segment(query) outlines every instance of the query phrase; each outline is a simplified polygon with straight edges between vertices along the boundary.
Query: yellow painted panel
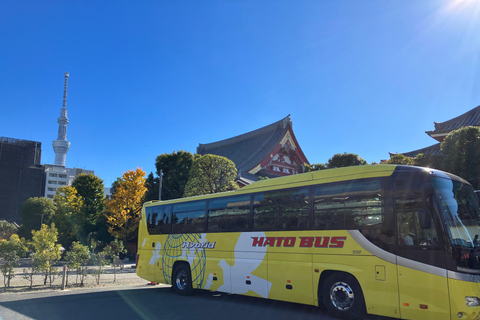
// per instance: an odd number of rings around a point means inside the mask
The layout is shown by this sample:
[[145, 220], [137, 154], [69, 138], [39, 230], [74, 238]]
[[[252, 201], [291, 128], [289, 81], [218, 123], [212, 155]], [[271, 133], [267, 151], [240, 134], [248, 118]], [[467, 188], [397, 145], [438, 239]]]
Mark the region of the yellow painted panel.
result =
[[[155, 270], [157, 267], [157, 261], [152, 261], [152, 255], [153, 249], [140, 249], [140, 247], [138, 251], [139, 257], [138, 266], [136, 271], [138, 276], [149, 281], [160, 282], [160, 280], [155, 278]], [[153, 264], [150, 263], [153, 262]]]
[[268, 253], [268, 279], [272, 286], [270, 291], [269, 298], [279, 300], [308, 304], [314, 304], [313, 297], [312, 262], [312, 254], [292, 254]]
[[[402, 318], [409, 319], [421, 319], [444, 320], [450, 319], [450, 310], [449, 295], [447, 283], [447, 278], [412, 269], [398, 265], [398, 276], [400, 300], [400, 309]], [[422, 309], [421, 305], [427, 306], [427, 309]]]

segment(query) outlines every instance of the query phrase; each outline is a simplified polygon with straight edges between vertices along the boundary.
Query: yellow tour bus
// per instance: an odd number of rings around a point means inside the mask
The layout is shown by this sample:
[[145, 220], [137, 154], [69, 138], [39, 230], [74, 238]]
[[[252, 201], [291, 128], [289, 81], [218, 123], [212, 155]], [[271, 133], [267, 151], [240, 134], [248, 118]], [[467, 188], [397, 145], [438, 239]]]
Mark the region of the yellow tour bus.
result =
[[366, 313], [404, 319], [480, 319], [480, 250], [479, 203], [471, 185], [461, 178], [438, 170], [410, 166], [370, 165], [317, 171], [256, 182], [236, 191], [165, 201], [152, 201], [144, 204], [138, 238], [137, 275], [149, 281], [172, 285], [174, 292], [189, 296], [195, 288], [319, 306], [323, 304], [330, 313], [337, 317], [361, 317]]

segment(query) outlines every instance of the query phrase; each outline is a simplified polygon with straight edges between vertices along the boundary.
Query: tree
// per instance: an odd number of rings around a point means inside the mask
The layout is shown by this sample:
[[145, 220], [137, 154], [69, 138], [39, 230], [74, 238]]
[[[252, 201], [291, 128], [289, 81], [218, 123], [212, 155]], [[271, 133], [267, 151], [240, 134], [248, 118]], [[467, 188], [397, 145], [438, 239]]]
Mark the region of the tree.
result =
[[85, 238], [82, 228], [85, 224], [85, 212], [82, 197], [79, 196], [77, 191], [74, 187], [68, 186], [62, 186], [57, 189], [54, 199], [56, 213], [55, 214], [54, 221], [59, 233], [59, 242], [66, 248], [70, 247], [71, 243]]
[[105, 200], [103, 180], [93, 174], [80, 174], [75, 179], [71, 185], [77, 190], [78, 194], [82, 199], [84, 204], [84, 209], [85, 221], [82, 227], [84, 234], [98, 233], [102, 227], [101, 220], [102, 215], [105, 213]]
[[326, 165], [321, 163], [315, 163], [310, 165], [308, 163], [305, 167], [305, 171], [303, 172], [310, 172], [314, 171], [323, 170], [327, 169]]
[[106, 252], [102, 251], [94, 254], [94, 258], [97, 268], [92, 269], [92, 274], [96, 280], [97, 285], [99, 284], [101, 276], [104, 272], [104, 266], [107, 265], [106, 254]]
[[367, 165], [367, 162], [362, 158], [359, 155], [351, 153], [346, 153], [346, 152], [342, 154], [336, 154], [331, 158], [328, 161], [326, 165], [328, 169], [344, 167], [362, 165]]
[[473, 185], [475, 189], [480, 189], [480, 167], [479, 163], [480, 155], [480, 127], [465, 127], [451, 132], [447, 136], [440, 146], [443, 157], [443, 169], [459, 176], [465, 179]]
[[157, 176], [160, 176], [160, 169], [163, 173], [162, 190], [162, 200], [166, 200], [180, 198], [183, 196], [186, 185], [189, 179], [190, 171], [193, 163], [194, 157], [192, 153], [185, 151], [179, 151], [168, 154], [161, 154], [156, 159]]
[[24, 279], [29, 281], [30, 285], [30, 289], [32, 289], [33, 285], [33, 283], [34, 275], [40, 272], [42, 272], [41, 271], [36, 260], [32, 258], [27, 261], [28, 266], [26, 267], [28, 268], [23, 268], [23, 276], [22, 276]]
[[117, 188], [120, 186], [121, 182], [122, 181], [120, 177], [116, 177], [118, 178], [113, 182], [111, 187], [110, 192], [111, 195], [115, 193]]
[[[80, 276], [80, 285], [83, 286], [84, 284], [84, 280], [87, 275], [87, 264], [90, 258], [88, 247], [84, 245], [77, 241], [72, 243], [71, 248], [65, 255], [65, 259], [67, 262], [67, 268], [76, 270], [77, 278], [77, 282], [78, 284], [78, 279]], [[68, 272], [66, 282], [68, 285]]]
[[108, 230], [111, 235], [120, 239], [124, 239], [125, 242], [130, 239], [136, 237], [136, 232], [138, 227], [138, 223], [140, 218], [144, 195], [146, 191], [145, 182], [145, 172], [139, 168], [135, 170], [129, 170], [122, 175], [121, 181], [111, 199], [107, 201], [107, 212], [105, 216], [109, 225]]
[[402, 154], [398, 154], [398, 153], [389, 157], [391, 158], [388, 160], [382, 161], [381, 164], [388, 164], [407, 165], [414, 165], [414, 158], [408, 157]]
[[50, 280], [50, 285], [51, 285], [58, 270], [54, 267], [55, 263], [61, 258], [60, 244], [57, 244], [57, 240], [58, 232], [53, 222], [50, 227], [44, 224], [39, 231], [32, 230], [32, 244], [34, 248], [33, 258], [36, 262], [39, 268], [44, 274], [44, 285], [46, 285], [48, 277]]
[[19, 231], [19, 236], [24, 237], [27, 239], [31, 239], [32, 236], [31, 231], [40, 229], [42, 224], [47, 224], [52, 223], [55, 212], [55, 206], [53, 200], [47, 198], [39, 197], [28, 198], [30, 199], [23, 203], [20, 210], [20, 214], [22, 218], [22, 225]]
[[159, 185], [158, 178], [155, 178], [153, 172], [152, 173], [151, 171], [146, 180], [145, 185], [147, 189], [144, 198], [144, 202], [150, 201], [153, 200], [159, 200]]
[[419, 166], [443, 170], [442, 165], [443, 160], [443, 156], [441, 155], [435, 155], [431, 153], [421, 154], [421, 153], [416, 155], [414, 159], [414, 165]]
[[114, 268], [114, 282], [116, 282], [116, 268], [119, 263], [119, 258], [120, 254], [122, 254], [126, 253], [126, 249], [124, 247], [123, 243], [119, 241], [115, 237], [115, 239], [105, 246], [104, 250], [102, 251], [106, 254], [104, 255], [111, 257], [112, 259], [113, 264]]
[[25, 245], [25, 241], [21, 239], [15, 233], [7, 240], [0, 240], [0, 256], [3, 260], [3, 264], [0, 266], [0, 270], [4, 277], [4, 287], [10, 287], [10, 281], [14, 276], [14, 268], [19, 266], [19, 259], [25, 255], [27, 249]]
[[2, 220], [4, 221], [0, 221], [0, 239], [4, 239], [6, 240], [10, 238], [13, 234], [17, 233], [18, 229], [18, 228], [16, 224], [7, 222], [8, 221]]
[[208, 154], [206, 155], [200, 156], [195, 159], [190, 173], [190, 177], [186, 186], [184, 195], [185, 197], [205, 194], [209, 194], [237, 189], [238, 187], [234, 180], [237, 174], [237, 170], [234, 163], [227, 158], [215, 155]]

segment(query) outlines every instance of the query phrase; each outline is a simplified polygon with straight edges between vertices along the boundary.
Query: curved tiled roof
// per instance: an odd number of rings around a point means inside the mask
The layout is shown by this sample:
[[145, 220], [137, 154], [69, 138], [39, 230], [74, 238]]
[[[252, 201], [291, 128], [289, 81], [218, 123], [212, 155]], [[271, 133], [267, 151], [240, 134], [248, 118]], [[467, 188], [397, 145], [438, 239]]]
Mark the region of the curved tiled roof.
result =
[[463, 127], [474, 126], [480, 126], [480, 106], [477, 107], [457, 117], [447, 121], [439, 123], [434, 122], [435, 130], [431, 131], [426, 131], [426, 133], [430, 135], [434, 134], [438, 134], [447, 133], [447, 134], [452, 131]]
[[285, 134], [292, 123], [289, 114], [288, 116], [274, 123], [253, 131], [227, 139], [207, 144], [200, 144], [197, 148], [197, 153], [202, 155], [207, 154], [213, 154], [223, 156], [233, 161], [237, 167], [239, 172], [245, 172], [251, 169], [264, 159]]
[[427, 147], [412, 151], [403, 153], [400, 154], [402, 154], [409, 157], [415, 157], [419, 154], [428, 154], [439, 155], [441, 154], [440, 147], [440, 143], [438, 143]]

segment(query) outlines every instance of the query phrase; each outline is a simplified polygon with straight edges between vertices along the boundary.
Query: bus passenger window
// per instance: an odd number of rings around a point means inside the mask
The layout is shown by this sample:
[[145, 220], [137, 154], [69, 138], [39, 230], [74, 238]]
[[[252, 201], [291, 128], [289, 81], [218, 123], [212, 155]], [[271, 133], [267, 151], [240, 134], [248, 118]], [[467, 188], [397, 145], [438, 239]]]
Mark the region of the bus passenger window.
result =
[[243, 196], [228, 197], [210, 200], [209, 204], [208, 219], [208, 231], [211, 232], [240, 231], [248, 231], [250, 211], [249, 205], [250, 205], [250, 195], [241, 195]]
[[156, 233], [159, 234], [167, 234], [171, 232], [171, 219], [172, 205], [163, 205], [165, 206], [161, 206], [161, 210], [159, 210], [159, 216], [157, 217], [156, 226]]
[[149, 234], [157, 234], [156, 225], [157, 219], [159, 215], [159, 211], [161, 210], [161, 206], [151, 206], [153, 207], [148, 207], [144, 210], [146, 210], [146, 215], [147, 219], [146, 220], [147, 226], [147, 230]]
[[172, 233], [184, 233], [205, 232], [205, 211], [206, 201], [195, 201], [178, 204], [173, 205], [172, 226]]
[[305, 187], [304, 189], [295, 189], [261, 193], [254, 195], [254, 230], [304, 230], [309, 228], [309, 191]]
[[171, 205], [162, 205], [158, 206], [151, 206], [145, 208], [146, 213], [146, 217], [147, 229], [148, 233], [152, 235], [159, 234], [167, 234], [171, 232]]
[[419, 221], [418, 212], [423, 209], [423, 203], [421, 198], [413, 198], [411, 199], [395, 199], [395, 206], [397, 215], [398, 237], [399, 237], [398, 242], [400, 246], [436, 246], [438, 242], [438, 238], [432, 218], [430, 229], [421, 229]]
[[355, 229], [379, 225], [383, 224], [382, 192], [380, 180], [373, 180], [361, 181], [352, 181], [352, 182], [318, 186], [314, 190], [314, 221], [316, 229]]

